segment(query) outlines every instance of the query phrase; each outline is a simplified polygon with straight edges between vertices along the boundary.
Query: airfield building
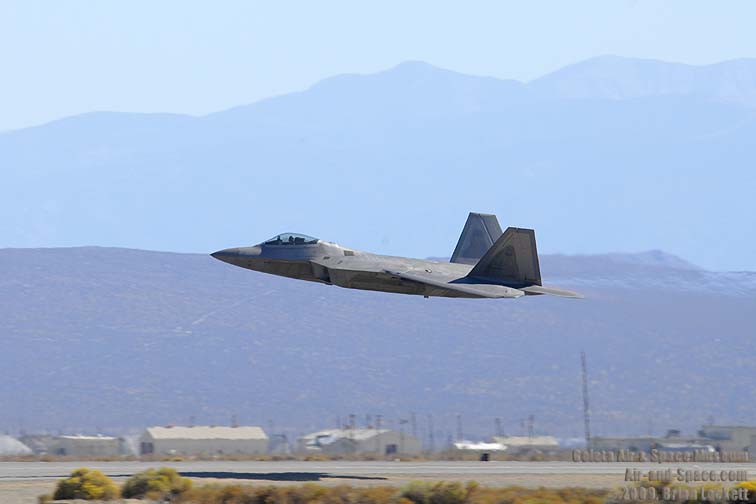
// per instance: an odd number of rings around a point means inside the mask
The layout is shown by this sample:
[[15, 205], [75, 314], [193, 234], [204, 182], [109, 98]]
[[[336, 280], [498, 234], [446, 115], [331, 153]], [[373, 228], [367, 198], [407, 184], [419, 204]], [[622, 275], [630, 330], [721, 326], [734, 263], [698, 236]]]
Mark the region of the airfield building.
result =
[[703, 439], [716, 448], [723, 451], [745, 451], [749, 452], [751, 461], [756, 461], [756, 426], [730, 426], [704, 425], [698, 434]]
[[506, 446], [496, 442], [483, 442], [463, 441], [460, 441], [452, 443], [451, 448], [456, 451], [471, 453], [486, 453], [497, 452], [502, 453], [508, 450]]
[[96, 435], [64, 435], [51, 437], [48, 441], [46, 448], [47, 453], [53, 455], [77, 457], [103, 457], [116, 456], [121, 454], [121, 440], [116, 437]]
[[627, 450], [633, 452], [648, 452], [653, 448], [657, 448], [657, 444], [662, 438], [650, 436], [632, 437], [615, 436], [609, 437], [593, 436], [590, 440], [590, 448], [597, 450]]
[[22, 442], [10, 436], [4, 435], [0, 435], [0, 456], [5, 456], [28, 455], [32, 453], [32, 450]]
[[239, 426], [235, 427], [219, 426], [194, 426], [190, 427], [176, 426], [167, 426], [163, 427], [148, 427], [140, 438], [139, 446], [141, 455], [198, 455], [235, 454], [254, 455], [268, 453], [268, 437], [261, 427], [253, 426]]
[[343, 429], [329, 429], [311, 433], [298, 439], [298, 450], [303, 453], [310, 452], [319, 452], [331, 455], [360, 454], [372, 454], [387, 455], [398, 454], [413, 455], [421, 453], [421, 442], [415, 437], [396, 430], [368, 428], [347, 428]]
[[19, 441], [31, 449], [34, 454], [47, 454], [49, 451], [49, 447], [55, 437], [55, 436], [47, 434], [25, 434], [19, 438]]
[[521, 453], [531, 451], [555, 451], [561, 449], [557, 439], [551, 436], [493, 436], [492, 442], [505, 446], [508, 451], [514, 453]]
[[26, 434], [19, 439], [23, 444], [29, 447], [34, 454], [41, 455], [53, 455], [75, 457], [104, 457], [121, 455], [128, 453], [125, 440], [121, 438], [101, 435], [61, 435], [39, 434]]
[[682, 436], [679, 430], [674, 429], [668, 431], [664, 437], [647, 436], [633, 437], [595, 437], [591, 438], [590, 448], [600, 450], [627, 450], [633, 452], [648, 452], [653, 449], [664, 451], [691, 451], [695, 450], [714, 451], [712, 444], [705, 439], [700, 437]]
[[748, 452], [750, 459], [756, 462], [756, 427], [750, 426], [729, 426], [705, 425], [699, 431], [697, 436], [680, 436], [678, 431], [674, 430], [670, 431], [663, 437], [592, 437], [590, 447], [594, 449], [642, 451], [647, 452], [654, 448], [665, 451], [689, 451], [694, 450], [740, 452]]

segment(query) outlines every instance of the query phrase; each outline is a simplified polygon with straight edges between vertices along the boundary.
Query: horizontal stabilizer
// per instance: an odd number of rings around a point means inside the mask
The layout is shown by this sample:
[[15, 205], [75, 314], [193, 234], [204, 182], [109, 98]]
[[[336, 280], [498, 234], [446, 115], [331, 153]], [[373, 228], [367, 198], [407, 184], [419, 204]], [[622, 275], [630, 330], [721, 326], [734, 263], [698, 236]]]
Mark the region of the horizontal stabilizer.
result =
[[581, 299], [585, 297], [578, 293], [571, 291], [563, 289], [550, 287], [546, 287], [538, 285], [534, 285], [526, 287], [522, 287], [518, 289], [523, 291], [528, 295], [535, 295], [546, 294], [564, 297]]

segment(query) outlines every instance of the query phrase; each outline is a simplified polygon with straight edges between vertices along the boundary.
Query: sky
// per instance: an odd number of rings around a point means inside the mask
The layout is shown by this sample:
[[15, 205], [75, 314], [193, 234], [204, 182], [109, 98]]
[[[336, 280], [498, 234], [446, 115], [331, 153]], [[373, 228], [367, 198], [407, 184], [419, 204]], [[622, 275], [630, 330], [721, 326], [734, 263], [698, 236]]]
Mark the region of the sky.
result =
[[71, 115], [98, 110], [141, 112], [170, 112], [200, 115], [309, 87], [320, 79], [342, 73], [372, 73], [408, 60], [420, 60], [464, 73], [529, 80], [576, 61], [605, 54], [701, 64], [756, 55], [756, 2], [665, 1], [625, 0], [547, 1], [383, 1], [366, 2], [321, 0], [317, 2], [196, 1], [2, 0], [0, 4], [0, 131], [22, 128]]

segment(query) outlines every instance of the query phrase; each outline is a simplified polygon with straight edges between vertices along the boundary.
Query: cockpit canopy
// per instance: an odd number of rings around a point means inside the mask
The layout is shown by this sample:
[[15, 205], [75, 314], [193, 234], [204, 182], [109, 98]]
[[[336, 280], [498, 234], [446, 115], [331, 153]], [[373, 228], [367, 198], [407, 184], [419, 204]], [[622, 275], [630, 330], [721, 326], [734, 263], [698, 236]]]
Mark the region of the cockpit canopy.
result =
[[318, 239], [307, 235], [292, 233], [283, 233], [265, 241], [263, 245], [302, 245], [317, 244]]

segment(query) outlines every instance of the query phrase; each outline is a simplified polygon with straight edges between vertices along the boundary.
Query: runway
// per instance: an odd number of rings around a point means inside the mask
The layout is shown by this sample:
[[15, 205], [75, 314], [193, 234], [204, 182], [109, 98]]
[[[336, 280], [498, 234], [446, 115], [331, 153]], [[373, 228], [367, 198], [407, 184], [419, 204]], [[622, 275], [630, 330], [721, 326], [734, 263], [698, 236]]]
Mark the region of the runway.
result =
[[55, 481], [66, 476], [73, 470], [82, 466], [99, 469], [119, 482], [133, 474], [151, 467], [168, 466], [193, 479], [196, 484], [215, 482], [263, 484], [297, 484], [307, 482], [316, 482], [329, 485], [344, 484], [363, 486], [389, 485], [400, 486], [414, 480], [476, 481], [485, 485], [500, 486], [517, 485], [531, 487], [558, 487], [617, 488], [628, 484], [623, 480], [627, 468], [644, 470], [676, 468], [715, 470], [746, 469], [750, 479], [756, 479], [756, 463], [740, 464], [713, 463], [701, 464], [533, 462], [496, 461], [486, 462], [438, 461], [417, 462], [309, 461], [191, 461], [187, 462], [0, 462], [0, 502], [33, 503], [37, 495], [52, 491]]
[[[172, 467], [181, 473], [194, 478], [213, 478], [270, 481], [317, 481], [325, 479], [385, 480], [413, 478], [458, 479], [498, 477], [521, 475], [546, 475], [601, 476], [624, 475], [626, 468], [657, 469], [662, 465], [651, 463], [601, 463], [496, 461], [486, 462], [458, 461], [393, 462], [389, 461], [209, 461], [171, 462], [145, 462], [126, 461], [122, 462], [0, 462], [0, 481], [46, 480], [64, 477], [77, 468], [83, 466], [99, 469], [111, 477], [124, 478], [150, 467], [165, 465]], [[685, 467], [717, 470], [735, 468], [747, 469], [756, 476], [756, 463], [736, 464], [707, 463], [703, 464], [664, 464], [663, 467]]]

